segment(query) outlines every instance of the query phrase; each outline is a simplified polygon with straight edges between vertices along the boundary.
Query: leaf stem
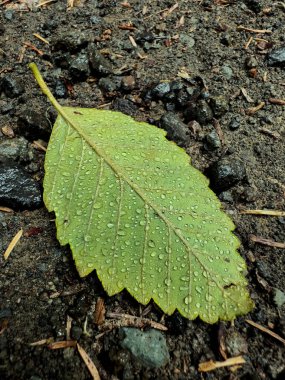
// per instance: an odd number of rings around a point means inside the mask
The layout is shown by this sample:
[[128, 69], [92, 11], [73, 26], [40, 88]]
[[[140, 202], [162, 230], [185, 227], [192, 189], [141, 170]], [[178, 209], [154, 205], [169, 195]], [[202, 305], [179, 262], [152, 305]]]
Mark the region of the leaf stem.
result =
[[34, 76], [42, 91], [47, 97], [56, 110], [61, 114], [64, 114], [64, 112], [61, 106], [53, 95], [49, 89], [42, 76], [39, 70], [38, 69], [37, 65], [33, 62], [28, 65], [31, 70], [32, 71]]

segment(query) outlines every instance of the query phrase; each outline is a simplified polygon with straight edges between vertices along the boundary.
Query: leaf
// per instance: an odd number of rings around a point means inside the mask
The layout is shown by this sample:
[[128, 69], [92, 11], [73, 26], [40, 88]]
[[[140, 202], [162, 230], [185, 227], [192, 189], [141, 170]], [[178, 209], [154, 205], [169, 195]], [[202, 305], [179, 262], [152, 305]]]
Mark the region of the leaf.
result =
[[52, 132], [45, 159], [44, 201], [49, 211], [54, 211], [56, 216], [57, 238], [62, 245], [69, 244], [80, 276], [85, 276], [96, 269], [98, 276], [109, 295], [115, 294], [126, 288], [141, 304], [147, 304], [152, 298], [165, 313], [172, 314], [177, 308], [184, 317], [194, 319], [199, 315], [202, 320], [212, 324], [219, 319], [231, 320], [237, 315], [246, 313], [254, 306], [246, 289], [247, 283], [243, 274], [246, 269], [245, 261], [238, 254], [239, 241], [233, 233], [234, 225], [227, 215], [220, 210], [220, 203], [216, 196], [208, 187], [208, 180], [197, 170], [189, 165], [189, 157], [182, 149], [165, 139], [164, 131], [148, 124], [137, 122], [130, 117], [117, 112], [92, 109], [61, 107], [56, 101], [40, 76], [35, 65], [30, 65], [42, 89], [59, 113]]

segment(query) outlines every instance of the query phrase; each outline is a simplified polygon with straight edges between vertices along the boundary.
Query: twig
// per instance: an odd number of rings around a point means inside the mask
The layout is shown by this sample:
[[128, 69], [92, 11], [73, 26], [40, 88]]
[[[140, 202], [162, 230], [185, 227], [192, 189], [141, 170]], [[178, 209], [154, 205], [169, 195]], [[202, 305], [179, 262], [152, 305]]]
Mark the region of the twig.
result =
[[272, 32], [271, 30], [261, 29], [255, 29], [249, 28], [241, 25], [237, 27], [237, 30], [241, 30], [250, 32], [254, 33], [263, 34], [271, 34]]
[[243, 364], [246, 362], [242, 356], [238, 356], [236, 357], [230, 358], [226, 360], [221, 362], [212, 360], [205, 362], [199, 364], [198, 371], [203, 372], [208, 372], [222, 367], [233, 366]]
[[17, 244], [23, 233], [23, 229], [20, 229], [14, 237], [7, 248], [4, 254], [4, 259], [7, 260], [8, 258], [15, 246]]
[[268, 101], [273, 104], [280, 105], [285, 105], [285, 100], [281, 99], [273, 98], [269, 98]]
[[250, 234], [250, 238], [253, 242], [268, 246], [276, 248], [285, 248], [285, 243], [280, 242], [276, 242], [270, 239], [267, 239], [259, 236], [251, 235]]
[[274, 216], [281, 217], [285, 216], [285, 211], [269, 210], [261, 210], [257, 209], [255, 210], [246, 210], [240, 211], [240, 214], [260, 215]]
[[126, 314], [114, 313], [110, 312], [106, 314], [108, 318], [112, 318], [122, 320], [128, 325], [132, 325], [138, 327], [142, 327], [149, 326], [159, 330], [166, 331], [168, 330], [167, 327], [159, 323], [158, 323], [146, 318], [142, 318]]
[[100, 380], [100, 376], [98, 371], [94, 363], [90, 357], [82, 347], [77, 343], [77, 348], [80, 355], [87, 367], [93, 379], [94, 380]]
[[255, 107], [253, 107], [249, 108], [245, 111], [247, 115], [252, 115], [254, 114], [264, 107], [265, 103], [266, 102], [261, 102]]
[[285, 339], [284, 339], [277, 334], [270, 330], [256, 323], [251, 320], [245, 320], [247, 323], [260, 330], [273, 337], [285, 345]]

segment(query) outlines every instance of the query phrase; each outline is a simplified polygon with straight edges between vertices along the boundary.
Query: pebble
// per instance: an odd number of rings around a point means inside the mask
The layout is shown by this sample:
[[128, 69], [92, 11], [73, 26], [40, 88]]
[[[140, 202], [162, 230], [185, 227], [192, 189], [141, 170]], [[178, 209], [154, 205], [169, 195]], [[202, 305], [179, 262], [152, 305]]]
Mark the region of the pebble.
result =
[[25, 138], [21, 137], [16, 137], [18, 138], [0, 140], [0, 163], [15, 161], [26, 162], [32, 159], [31, 154], [31, 152], [29, 152], [29, 147], [28, 142]]
[[77, 326], [72, 326], [71, 331], [71, 337], [75, 340], [79, 340], [83, 332], [83, 329], [81, 327]]
[[205, 136], [205, 138], [206, 148], [209, 150], [215, 150], [221, 147], [221, 142], [217, 133], [215, 130], [212, 130], [210, 133]]
[[229, 111], [229, 105], [227, 100], [223, 95], [219, 95], [217, 96], [211, 96], [210, 99], [210, 106], [213, 112], [215, 117], [220, 117], [224, 115], [225, 113]]
[[10, 207], [15, 210], [19, 210], [28, 209], [28, 210], [35, 209], [41, 207], [42, 203], [42, 197], [39, 185], [30, 175], [19, 166], [14, 164], [9, 163], [5, 163], [5, 165], [0, 165], [0, 204], [4, 206]]
[[126, 91], [130, 91], [134, 89], [135, 87], [135, 78], [133, 76], [129, 75], [130, 76], [124, 76], [122, 79], [121, 84], [121, 88]]
[[285, 302], [285, 293], [278, 289], [279, 288], [274, 288], [274, 301], [277, 307], [280, 308], [282, 307]]
[[198, 100], [198, 101], [194, 103], [194, 102], [190, 103], [188, 107], [185, 112], [185, 117], [187, 121], [196, 120], [199, 124], [204, 125], [208, 124], [213, 118], [213, 114], [212, 110], [208, 104], [205, 100]]
[[178, 144], [180, 146], [186, 146], [189, 142], [190, 139], [189, 134], [189, 130], [186, 124], [185, 124], [180, 120], [176, 114], [171, 112], [168, 112], [162, 116], [159, 123], [160, 127], [166, 131], [167, 131], [167, 137]]
[[10, 75], [6, 75], [2, 80], [0, 84], [0, 89], [1, 93], [3, 91], [7, 97], [11, 98], [15, 98], [20, 96], [20, 95], [24, 93], [25, 89], [22, 81], [18, 78], [14, 78], [14, 77]]
[[253, 56], [250, 56], [246, 58], [245, 63], [246, 67], [249, 69], [256, 68], [258, 65], [257, 59]]
[[36, 111], [29, 107], [22, 112], [18, 119], [18, 124], [19, 132], [29, 140], [42, 139], [46, 141], [48, 140], [51, 132], [51, 127], [49, 124], [44, 112], [40, 113]]
[[117, 77], [113, 76], [115, 77], [104, 77], [99, 79], [98, 84], [99, 88], [105, 93], [111, 93], [119, 90], [121, 86], [121, 77]]
[[88, 57], [87, 54], [79, 54], [78, 56], [73, 59], [70, 63], [69, 71], [73, 78], [74, 78], [78, 80], [82, 80], [86, 79], [89, 75], [90, 74]]
[[228, 128], [233, 131], [238, 129], [240, 126], [240, 121], [236, 118], [232, 118], [229, 123]]
[[272, 51], [268, 54], [268, 64], [271, 66], [284, 66], [285, 64], [285, 46], [283, 46], [279, 48]]
[[59, 79], [55, 81], [54, 94], [56, 98], [66, 98], [68, 94], [66, 87], [63, 81]]
[[54, 33], [54, 37], [51, 41], [51, 46], [53, 51], [58, 51], [58, 50], [74, 52], [79, 50], [86, 46], [87, 46], [89, 40], [89, 36], [84, 33], [77, 30], [71, 30], [73, 31], [69, 31], [61, 33]]
[[6, 20], [10, 21], [12, 20], [14, 15], [14, 11], [9, 9], [4, 12], [4, 16]]
[[230, 158], [225, 157], [211, 165], [207, 172], [208, 176], [210, 180], [210, 187], [218, 193], [229, 189], [246, 178], [246, 171], [243, 163], [240, 161], [232, 157]]
[[89, 62], [93, 71], [97, 74], [101, 75], [102, 76], [106, 76], [112, 73], [113, 71], [112, 65], [110, 63], [102, 54], [98, 52], [96, 47], [94, 46], [96, 45], [91, 45], [90, 49], [89, 50]]
[[195, 46], [195, 42], [194, 38], [190, 36], [187, 34], [181, 33], [179, 37], [179, 41], [189, 49], [190, 49]]
[[232, 328], [230, 328], [226, 330], [224, 338], [225, 340], [225, 347], [229, 357], [234, 357], [245, 354], [248, 352], [248, 345], [245, 339], [239, 332]]
[[153, 87], [147, 94], [146, 96], [147, 100], [150, 99], [161, 99], [167, 94], [171, 91], [170, 83], [168, 82], [161, 82]]
[[151, 329], [147, 331], [142, 331], [138, 329], [134, 328], [121, 328], [118, 334], [123, 336], [121, 343], [122, 348], [129, 350], [135, 359], [139, 361], [143, 365], [150, 368], [158, 368], [166, 365], [170, 358], [166, 340], [163, 334], [157, 330]]
[[136, 105], [134, 103], [127, 99], [121, 98], [116, 98], [113, 103], [112, 105], [112, 109], [116, 111], [119, 111], [127, 115], [134, 116], [136, 115], [138, 110]]
[[224, 65], [223, 67], [222, 65], [221, 72], [225, 79], [230, 80], [232, 79], [233, 75], [233, 71], [231, 67], [227, 65]]

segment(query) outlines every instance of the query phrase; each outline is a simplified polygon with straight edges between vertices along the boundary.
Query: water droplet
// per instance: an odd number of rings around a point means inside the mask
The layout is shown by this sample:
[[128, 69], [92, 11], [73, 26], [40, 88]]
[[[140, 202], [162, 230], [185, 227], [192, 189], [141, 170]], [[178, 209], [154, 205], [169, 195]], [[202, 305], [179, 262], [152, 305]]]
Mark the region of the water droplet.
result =
[[113, 228], [114, 226], [114, 224], [112, 223], [108, 223], [107, 226], [109, 228]]
[[191, 296], [186, 296], [184, 299], [184, 303], [187, 305], [191, 303], [192, 299]]
[[96, 209], [100, 209], [102, 207], [102, 203], [96, 202], [93, 204], [93, 208]]
[[152, 248], [156, 247], [155, 246], [155, 242], [153, 240], [149, 240], [148, 242], [148, 246]]

